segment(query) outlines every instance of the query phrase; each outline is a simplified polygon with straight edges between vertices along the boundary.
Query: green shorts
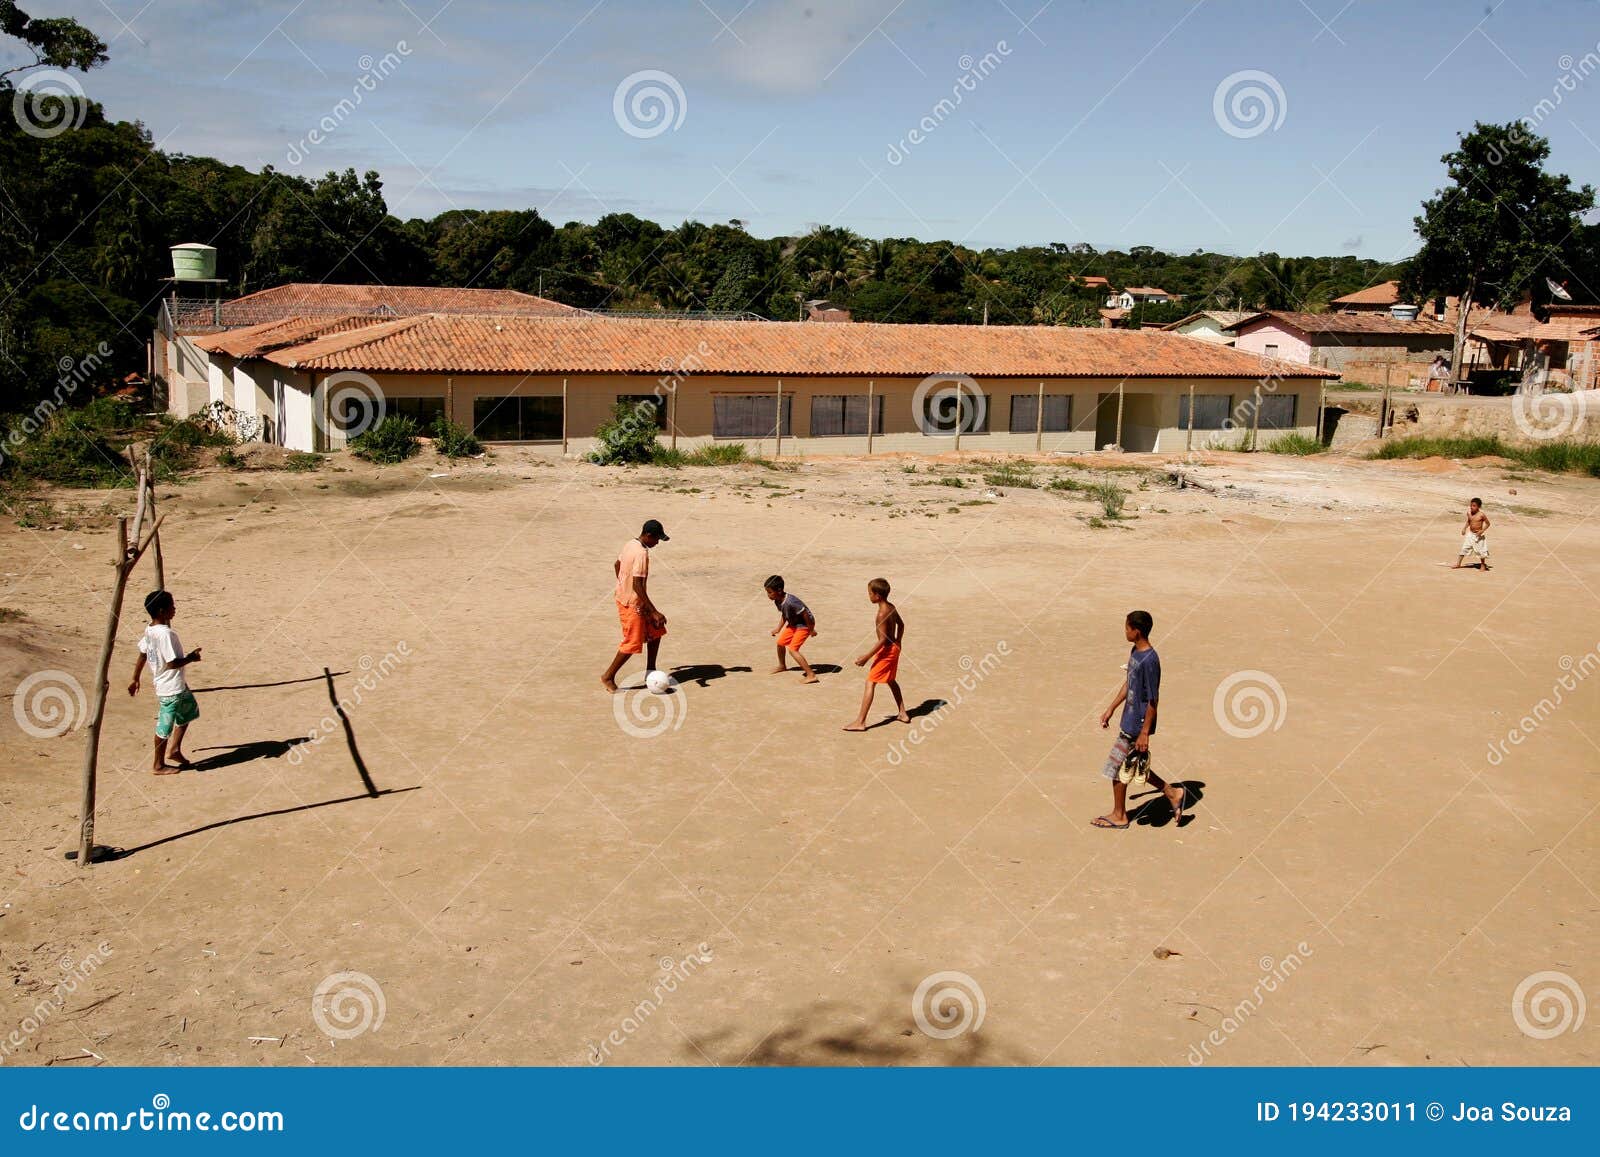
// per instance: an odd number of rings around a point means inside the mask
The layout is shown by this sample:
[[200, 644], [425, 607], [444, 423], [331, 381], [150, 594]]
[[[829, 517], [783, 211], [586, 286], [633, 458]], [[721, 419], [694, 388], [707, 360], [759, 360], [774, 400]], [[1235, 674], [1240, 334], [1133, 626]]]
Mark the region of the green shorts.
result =
[[199, 707], [191, 690], [185, 690], [176, 695], [159, 699], [159, 711], [156, 727], [156, 736], [164, 739], [170, 735], [175, 726], [186, 725], [199, 717]]

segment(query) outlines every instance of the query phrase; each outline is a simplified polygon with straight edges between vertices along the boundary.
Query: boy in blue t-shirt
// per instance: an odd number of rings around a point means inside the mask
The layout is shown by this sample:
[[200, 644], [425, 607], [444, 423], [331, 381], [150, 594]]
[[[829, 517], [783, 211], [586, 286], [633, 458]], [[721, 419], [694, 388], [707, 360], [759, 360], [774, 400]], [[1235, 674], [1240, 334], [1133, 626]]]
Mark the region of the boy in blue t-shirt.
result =
[[1149, 768], [1149, 740], [1156, 729], [1161, 671], [1159, 656], [1147, 638], [1154, 621], [1147, 611], [1138, 610], [1128, 613], [1125, 622], [1125, 637], [1131, 645], [1126, 680], [1100, 718], [1101, 728], [1108, 728], [1113, 714], [1121, 707], [1118, 738], [1103, 767], [1103, 774], [1113, 782], [1113, 811], [1093, 820], [1091, 825], [1100, 828], [1125, 829], [1131, 824], [1125, 808], [1128, 781], [1136, 777], [1143, 779], [1165, 794], [1174, 811], [1175, 819], [1181, 826], [1186, 795], [1183, 785], [1167, 784]]

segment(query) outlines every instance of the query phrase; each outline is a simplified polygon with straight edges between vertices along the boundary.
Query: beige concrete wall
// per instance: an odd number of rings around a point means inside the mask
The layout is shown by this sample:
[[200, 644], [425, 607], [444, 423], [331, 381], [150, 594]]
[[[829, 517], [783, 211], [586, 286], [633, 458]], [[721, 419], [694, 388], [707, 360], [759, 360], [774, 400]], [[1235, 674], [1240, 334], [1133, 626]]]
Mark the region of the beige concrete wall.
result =
[[[1114, 379], [1047, 379], [1044, 393], [1072, 396], [1071, 432], [1008, 433], [1012, 395], [1038, 396], [1038, 379], [979, 379], [986, 398], [989, 433], [963, 433], [962, 451], [1003, 453], [1080, 452], [1096, 448], [1096, 406], [1103, 394], [1113, 406], [1118, 382]], [[1187, 432], [1178, 430], [1178, 399], [1193, 387], [1198, 394], [1231, 394], [1237, 403], [1257, 387], [1258, 379], [1169, 379], [1128, 381], [1124, 402], [1124, 444], [1130, 448], [1182, 449]], [[441, 397], [454, 421], [471, 428], [474, 398], [489, 396], [563, 396], [563, 378], [558, 375], [455, 375], [377, 374], [373, 376], [386, 398]], [[587, 375], [566, 377], [568, 452], [583, 453], [592, 448], [594, 430], [610, 417], [619, 395], [671, 395], [671, 380], [652, 375]], [[792, 434], [783, 438], [783, 454], [865, 454], [866, 437], [813, 437], [810, 430], [811, 400], [820, 395], [867, 395], [867, 379], [841, 377], [782, 379], [782, 395], [792, 399]], [[698, 376], [681, 379], [673, 414], [681, 450], [712, 441], [713, 399], [718, 394], [778, 394], [779, 379], [766, 377]], [[941, 453], [954, 449], [954, 438], [922, 435], [912, 404], [922, 378], [874, 379], [870, 392], [883, 399], [883, 432], [872, 439], [873, 452]], [[321, 415], [326, 374], [306, 375], [280, 369], [275, 372], [292, 377], [291, 388], [315, 395], [286, 428], [295, 446], [306, 412]], [[1315, 381], [1283, 380], [1276, 391], [1299, 395], [1298, 418], [1308, 433], [1313, 427], [1319, 386]], [[753, 453], [775, 454], [775, 439], [743, 439]], [[331, 438], [318, 436], [318, 448], [336, 448], [343, 442], [335, 431]], [[266, 410], [270, 410], [271, 385], [264, 385]], [[269, 383], [270, 373], [256, 377]], [[1197, 443], [1206, 432], [1195, 431]]]
[[209, 399], [209, 354], [195, 347], [189, 338], [179, 333], [172, 341], [165, 343], [166, 363], [164, 370], [168, 382], [167, 401], [168, 410], [174, 417], [185, 418], [197, 412], [206, 405]]

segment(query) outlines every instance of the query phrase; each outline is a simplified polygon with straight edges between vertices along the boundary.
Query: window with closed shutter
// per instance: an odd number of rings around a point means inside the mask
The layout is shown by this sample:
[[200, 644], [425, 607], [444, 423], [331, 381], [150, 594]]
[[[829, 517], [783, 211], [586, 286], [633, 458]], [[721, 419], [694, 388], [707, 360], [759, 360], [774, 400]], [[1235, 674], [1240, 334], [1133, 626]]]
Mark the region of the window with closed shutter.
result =
[[820, 395], [812, 397], [810, 435], [814, 437], [843, 436], [865, 436], [868, 432], [869, 399], [873, 415], [872, 434], [883, 433], [883, 408], [884, 398], [880, 395], [871, 398], [863, 395]]
[[1010, 433], [1033, 433], [1038, 429], [1046, 433], [1071, 431], [1071, 395], [1045, 395], [1042, 425], [1039, 421], [1039, 397], [1034, 394], [1016, 394], [1011, 396]]
[[[713, 396], [713, 437], [718, 438], [770, 438], [776, 435], [776, 394], [719, 394]], [[792, 436], [792, 395], [784, 395], [783, 400], [783, 436]]]
[[1179, 395], [1179, 429], [1226, 430], [1232, 406], [1231, 395], [1209, 394], [1195, 394], [1193, 398], [1193, 420], [1191, 421], [1190, 399], [1189, 395]]

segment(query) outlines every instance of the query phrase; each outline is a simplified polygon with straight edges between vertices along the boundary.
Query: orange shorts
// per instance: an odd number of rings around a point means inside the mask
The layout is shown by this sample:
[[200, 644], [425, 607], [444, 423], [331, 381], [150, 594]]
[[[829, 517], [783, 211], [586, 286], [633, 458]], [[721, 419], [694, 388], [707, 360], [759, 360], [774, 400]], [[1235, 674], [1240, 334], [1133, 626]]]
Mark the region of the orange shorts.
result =
[[868, 681], [874, 683], [888, 683], [896, 681], [901, 650], [900, 644], [892, 644], [878, 652], [869, 669]]
[[798, 651], [811, 635], [811, 630], [803, 625], [798, 627], [785, 625], [777, 636], [777, 645]]
[[622, 638], [618, 648], [620, 654], [637, 654], [643, 651], [647, 642], [657, 640], [665, 635], [666, 629], [647, 622], [635, 605], [618, 603], [617, 607], [622, 633]]

